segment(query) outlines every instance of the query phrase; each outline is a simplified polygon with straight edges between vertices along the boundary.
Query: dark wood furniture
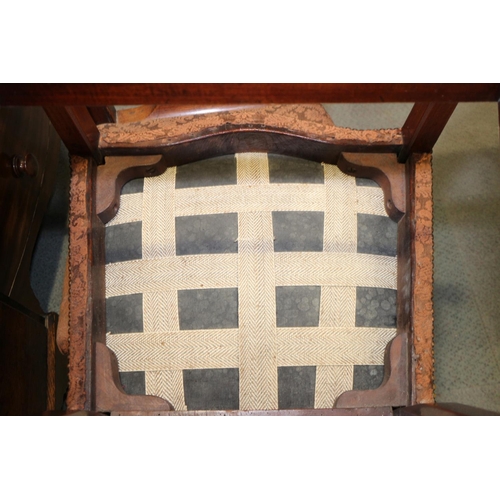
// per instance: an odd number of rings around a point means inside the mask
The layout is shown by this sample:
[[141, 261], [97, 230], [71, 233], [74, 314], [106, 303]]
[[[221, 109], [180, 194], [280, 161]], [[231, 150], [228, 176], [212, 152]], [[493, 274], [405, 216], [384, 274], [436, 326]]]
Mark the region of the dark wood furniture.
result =
[[51, 196], [55, 178], [61, 140], [41, 108], [0, 108], [0, 367], [0, 414], [7, 415], [41, 414], [48, 409], [53, 410], [62, 404], [62, 394], [56, 394], [56, 358], [61, 365], [61, 360], [56, 352], [56, 332], [57, 314], [44, 315], [30, 285], [30, 269], [32, 255], [42, 220]]
[[[338, 161], [339, 166], [346, 174], [373, 177], [384, 189], [388, 214], [399, 221], [398, 318], [398, 335], [387, 352], [385, 382], [376, 395], [352, 391], [341, 396], [341, 407], [348, 408], [394, 408], [433, 403], [432, 312], [432, 244], [431, 151], [458, 101], [499, 101], [500, 84], [399, 84], [395, 85], [315, 84], [252, 85], [234, 84], [174, 84], [128, 85], [109, 84], [55, 85], [38, 84], [33, 85], [0, 85], [0, 105], [42, 105], [72, 155], [71, 220], [69, 279], [70, 313], [69, 333], [70, 385], [68, 407], [70, 411], [150, 414], [172, 410], [168, 402], [152, 397], [132, 397], [124, 394], [118, 383], [116, 361], [104, 344], [103, 247], [103, 222], [117, 210], [119, 186], [132, 177], [158, 174], [164, 167], [217, 154], [252, 150], [284, 153], [322, 161]], [[313, 102], [417, 102], [401, 131], [355, 137], [340, 131], [323, 135], [312, 129], [298, 116], [284, 125], [259, 123], [258, 104], [307, 103]], [[125, 140], [120, 131], [110, 140], [114, 117], [110, 105], [118, 102], [122, 104], [144, 103], [142, 119], [155, 113], [162, 118], [164, 137], [158, 141]], [[205, 110], [205, 119], [194, 119], [199, 126], [182, 135], [183, 124], [197, 114], [197, 105], [223, 105], [219, 122]], [[104, 163], [104, 156], [149, 155], [163, 156], [143, 161], [131, 158]], [[254, 120], [248, 114], [238, 120], [238, 111], [226, 106], [252, 104]], [[138, 133], [148, 124], [139, 122], [128, 128]], [[274, 110], [279, 114], [286, 106]]]

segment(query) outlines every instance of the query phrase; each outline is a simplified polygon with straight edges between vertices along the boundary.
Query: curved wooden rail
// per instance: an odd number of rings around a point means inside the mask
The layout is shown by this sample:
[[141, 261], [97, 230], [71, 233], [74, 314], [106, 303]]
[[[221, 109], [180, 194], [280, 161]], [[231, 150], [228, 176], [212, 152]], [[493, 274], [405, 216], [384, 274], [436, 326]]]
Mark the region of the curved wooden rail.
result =
[[299, 105], [276, 105], [235, 108], [218, 112], [207, 112], [199, 114], [183, 114], [172, 116], [158, 108], [145, 110], [141, 121], [129, 123], [111, 123], [99, 125], [100, 138], [99, 149], [105, 156], [163, 154], [169, 166], [189, 163], [198, 159], [242, 152], [261, 152], [276, 153], [335, 164], [341, 152], [376, 152], [397, 153], [402, 147], [401, 129], [369, 130], [355, 130], [336, 126], [321, 105]]

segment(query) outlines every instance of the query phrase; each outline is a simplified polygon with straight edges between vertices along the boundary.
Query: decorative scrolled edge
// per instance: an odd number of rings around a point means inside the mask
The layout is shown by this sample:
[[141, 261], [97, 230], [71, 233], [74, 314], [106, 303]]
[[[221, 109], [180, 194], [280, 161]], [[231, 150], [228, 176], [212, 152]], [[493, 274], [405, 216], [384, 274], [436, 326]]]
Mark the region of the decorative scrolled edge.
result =
[[399, 407], [409, 405], [408, 362], [408, 333], [399, 333], [388, 345], [385, 352], [384, 373], [384, 379], [381, 386], [374, 390], [354, 390], [345, 392], [339, 396], [333, 408], [385, 407], [386, 406]]
[[325, 109], [319, 104], [300, 104], [286, 105], [279, 104], [275, 105], [238, 107], [217, 112], [207, 112], [198, 113], [194, 109], [192, 113], [173, 116], [167, 113], [162, 117], [161, 111], [156, 110], [152, 116], [137, 115], [141, 120], [131, 123], [103, 124], [98, 126], [100, 134], [99, 148], [103, 150], [115, 147], [130, 148], [146, 148], [168, 146], [225, 132], [252, 131], [262, 131], [283, 133], [321, 141], [331, 144], [382, 146], [401, 146], [403, 142], [401, 129], [359, 130], [339, 127], [334, 124]]
[[389, 217], [396, 222], [400, 220], [406, 211], [405, 186], [405, 166], [397, 162], [397, 155], [389, 153], [342, 153], [339, 158], [337, 165], [340, 170], [346, 174], [356, 177], [369, 178], [377, 182], [382, 189], [384, 194], [384, 207]]
[[397, 336], [386, 346], [384, 362], [384, 378], [380, 387], [373, 390], [354, 390], [343, 393], [336, 401], [335, 408], [348, 408], [378, 406], [402, 407], [410, 404], [411, 394], [411, 375], [410, 346], [412, 291], [412, 268], [413, 256], [411, 252], [411, 227], [408, 206], [411, 197], [406, 194], [412, 180], [405, 166], [398, 163], [395, 154], [373, 154], [343, 153], [339, 159], [338, 166], [344, 173], [358, 177], [372, 178], [383, 188], [386, 211], [393, 220], [398, 221], [398, 279], [397, 283], [398, 299]]
[[95, 403], [96, 411], [108, 413], [123, 411], [171, 411], [175, 409], [168, 401], [156, 396], [142, 395], [129, 395], [122, 388], [119, 377], [118, 362], [115, 354], [107, 346], [100, 342], [95, 342], [96, 381], [95, 396], [96, 400]]
[[117, 214], [120, 203], [120, 196], [121, 190], [125, 183], [133, 179], [143, 177], [150, 177], [160, 175], [166, 170], [167, 166], [164, 158], [160, 155], [155, 155], [151, 156], [128, 156], [106, 157], [104, 164], [98, 167], [97, 172], [96, 203], [96, 208], [97, 214], [104, 224], [108, 222]]

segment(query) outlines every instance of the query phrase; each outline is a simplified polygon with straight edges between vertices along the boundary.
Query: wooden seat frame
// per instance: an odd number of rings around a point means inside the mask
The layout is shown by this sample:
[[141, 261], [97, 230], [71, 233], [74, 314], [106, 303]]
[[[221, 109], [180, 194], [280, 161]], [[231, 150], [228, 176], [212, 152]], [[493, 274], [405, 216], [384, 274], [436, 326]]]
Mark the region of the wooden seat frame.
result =
[[[160, 87], [143, 86], [141, 94], [132, 97], [147, 104], [123, 114], [116, 124], [113, 109], [101, 105], [116, 102], [128, 103], [135, 86], [83, 86], [84, 96], [77, 96], [75, 86], [60, 87], [66, 94], [47, 93], [44, 85], [35, 85], [38, 94], [19, 85], [15, 104], [43, 104], [71, 155], [69, 290], [68, 338], [60, 337], [59, 346], [69, 357], [70, 386], [67, 402], [68, 410], [117, 414], [176, 414], [169, 402], [155, 396], [131, 396], [122, 391], [116, 358], [105, 344], [104, 226], [118, 211], [121, 187], [130, 179], [161, 174], [168, 167], [215, 156], [249, 151], [275, 153], [335, 164], [347, 175], [374, 179], [383, 189], [386, 212], [398, 224], [397, 335], [386, 348], [384, 382], [380, 388], [372, 391], [349, 391], [341, 395], [333, 409], [262, 412], [181, 412], [185, 414], [392, 414], [394, 408], [433, 403], [432, 294], [433, 250], [432, 227], [432, 158], [430, 152], [459, 100], [499, 100], [500, 85], [466, 86], [420, 86], [388, 88], [360, 85], [357, 99], [355, 86], [324, 84], [316, 86], [289, 85], [288, 89], [255, 85], [247, 87], [248, 95], [228, 85], [190, 86], [192, 99], [205, 107], [194, 106], [178, 98], [178, 106], [155, 106], [168, 100], [164, 95], [155, 99], [145, 91]], [[440, 102], [416, 102], [402, 130], [356, 131], [336, 127], [323, 116], [319, 105], [262, 104], [268, 102], [368, 102], [374, 99], [377, 92], [391, 96], [387, 100], [421, 101], [423, 96], [440, 96]], [[171, 98], [179, 89], [172, 85], [161, 87]], [[233, 105], [211, 106], [224, 101]]]

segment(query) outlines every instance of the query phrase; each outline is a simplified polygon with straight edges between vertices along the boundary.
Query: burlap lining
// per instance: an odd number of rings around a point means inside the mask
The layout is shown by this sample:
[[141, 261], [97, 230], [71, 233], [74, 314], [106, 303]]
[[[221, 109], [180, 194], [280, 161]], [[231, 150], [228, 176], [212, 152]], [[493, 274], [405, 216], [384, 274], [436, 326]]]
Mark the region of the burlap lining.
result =
[[[316, 366], [315, 408], [331, 407], [342, 392], [352, 389], [354, 364], [383, 364], [384, 348], [397, 332], [391, 328], [355, 328], [356, 286], [396, 289], [397, 258], [357, 253], [357, 213], [385, 215], [382, 191], [376, 188], [357, 186], [354, 178], [343, 174], [336, 166], [324, 164], [325, 184], [270, 184], [267, 154], [256, 153], [237, 154], [237, 185], [179, 189], [175, 189], [175, 168], [170, 168], [162, 176], [144, 179], [144, 193], [122, 195], [119, 213], [107, 226], [142, 220], [142, 260], [114, 263], [106, 266], [106, 297], [142, 292], [144, 332], [107, 335], [107, 344], [116, 353], [121, 371], [146, 371], [146, 393], [166, 398], [179, 410], [185, 410], [182, 369], [239, 368], [241, 410], [278, 410], [278, 366]], [[238, 254], [224, 254], [175, 256], [175, 217], [179, 216], [238, 212]], [[186, 289], [238, 287], [238, 328], [215, 330], [179, 330], [177, 290]], [[321, 211], [325, 213], [323, 252], [274, 252], [272, 211]], [[321, 303], [319, 327], [297, 328], [276, 328], [276, 286], [305, 286], [321, 286]]]

